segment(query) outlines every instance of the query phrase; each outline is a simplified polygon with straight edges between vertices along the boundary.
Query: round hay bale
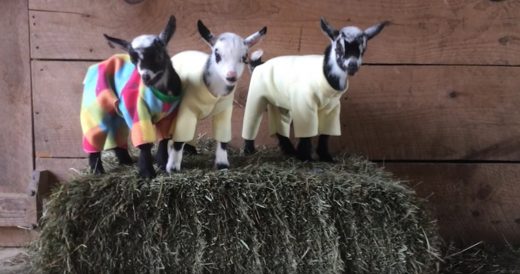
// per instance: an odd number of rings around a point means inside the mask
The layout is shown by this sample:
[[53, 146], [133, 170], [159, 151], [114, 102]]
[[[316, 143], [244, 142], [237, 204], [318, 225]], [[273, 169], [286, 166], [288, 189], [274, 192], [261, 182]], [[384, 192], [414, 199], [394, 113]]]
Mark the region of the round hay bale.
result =
[[236, 152], [231, 154], [232, 169], [225, 171], [214, 171], [209, 154], [185, 157], [184, 171], [177, 174], [160, 174], [152, 181], [139, 180], [134, 167], [115, 167], [103, 176], [83, 175], [61, 187], [53, 194], [43, 221], [40, 237], [34, 246], [35, 253], [33, 261], [37, 269], [48, 272], [91, 273], [145, 273], [150, 272], [211, 273], [215, 272], [234, 273], [434, 273], [438, 255], [439, 238], [434, 223], [423, 208], [423, 204], [408, 187], [368, 161], [355, 157], [339, 157], [337, 163], [302, 163], [290, 159], [282, 161], [278, 152], [265, 151], [250, 157], [239, 156]]

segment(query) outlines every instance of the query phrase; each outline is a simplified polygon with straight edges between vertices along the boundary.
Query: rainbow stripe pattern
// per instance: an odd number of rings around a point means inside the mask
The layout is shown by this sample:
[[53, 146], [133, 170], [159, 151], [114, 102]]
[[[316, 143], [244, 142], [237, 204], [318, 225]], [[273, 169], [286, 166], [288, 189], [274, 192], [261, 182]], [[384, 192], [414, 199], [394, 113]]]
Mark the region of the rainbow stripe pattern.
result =
[[118, 147], [127, 149], [128, 143], [128, 137], [130, 133], [132, 143], [135, 147], [146, 143], [150, 143], [169, 137], [169, 130], [177, 111], [181, 98], [164, 94], [157, 96], [160, 92], [147, 87], [142, 81], [134, 64], [131, 63], [129, 55], [125, 54], [117, 54], [102, 62], [89, 67], [83, 83], [84, 87], [80, 116], [83, 135], [83, 150], [88, 153], [98, 152]]

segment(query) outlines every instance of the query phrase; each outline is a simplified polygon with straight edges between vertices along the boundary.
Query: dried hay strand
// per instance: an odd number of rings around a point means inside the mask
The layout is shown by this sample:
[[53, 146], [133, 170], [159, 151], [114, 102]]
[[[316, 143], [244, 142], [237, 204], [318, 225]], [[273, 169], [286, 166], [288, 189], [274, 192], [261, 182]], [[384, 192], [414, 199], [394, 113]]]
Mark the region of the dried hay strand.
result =
[[175, 174], [160, 174], [152, 181], [139, 180], [135, 167], [118, 167], [113, 159], [104, 161], [108, 174], [102, 176], [82, 175], [62, 186], [53, 193], [46, 213], [42, 220], [40, 238], [33, 246], [33, 263], [35, 268], [44, 272], [85, 273], [185, 273], [404, 273], [435, 273], [439, 262], [439, 239], [435, 225], [423, 207], [423, 203], [406, 185], [372, 163], [358, 157], [339, 156], [334, 164], [317, 162], [303, 163], [290, 159], [282, 159], [278, 151], [264, 150], [250, 157], [241, 156], [235, 150], [230, 153], [231, 170], [225, 171], [213, 170], [209, 149], [210, 144], [204, 144], [202, 155], [185, 156], [183, 172]]

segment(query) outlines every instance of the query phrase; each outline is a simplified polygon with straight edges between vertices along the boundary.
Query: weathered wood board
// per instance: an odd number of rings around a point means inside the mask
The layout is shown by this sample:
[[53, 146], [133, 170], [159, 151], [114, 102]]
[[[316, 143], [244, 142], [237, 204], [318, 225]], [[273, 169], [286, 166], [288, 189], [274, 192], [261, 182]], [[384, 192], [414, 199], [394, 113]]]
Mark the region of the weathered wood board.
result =
[[31, 57], [41, 59], [103, 59], [111, 52], [100, 34], [107, 33], [129, 39], [141, 33], [160, 32], [170, 13], [178, 17], [178, 30], [170, 46], [173, 52], [186, 49], [198, 49], [206, 47], [196, 32], [196, 20], [203, 19], [215, 33], [230, 31], [245, 35], [267, 24], [268, 33], [262, 46], [266, 49], [266, 56], [275, 56], [283, 54], [322, 53], [329, 40], [320, 32], [319, 19], [323, 15], [338, 28], [348, 24], [358, 25], [364, 28], [383, 20], [390, 20], [393, 24], [372, 43], [365, 62], [397, 64], [481, 64], [520, 65], [520, 1], [465, 0], [461, 1], [425, 1], [421, 0], [405, 1], [400, 0], [382, 1], [329, 0], [325, 1], [245, 1], [231, 0], [214, 2], [202, 1], [170, 1], [166, 0], [148, 1], [133, 5], [128, 4], [123, 1], [31, 0]]
[[0, 68], [0, 100], [2, 115], [0, 122], [0, 149], [3, 155], [9, 155], [9, 159], [3, 159], [0, 165], [0, 192], [23, 192], [27, 183], [29, 183], [32, 170], [32, 142], [30, 73], [29, 56], [29, 40], [27, 16], [27, 2], [15, 0], [3, 1], [0, 11], [0, 55], [3, 64]]

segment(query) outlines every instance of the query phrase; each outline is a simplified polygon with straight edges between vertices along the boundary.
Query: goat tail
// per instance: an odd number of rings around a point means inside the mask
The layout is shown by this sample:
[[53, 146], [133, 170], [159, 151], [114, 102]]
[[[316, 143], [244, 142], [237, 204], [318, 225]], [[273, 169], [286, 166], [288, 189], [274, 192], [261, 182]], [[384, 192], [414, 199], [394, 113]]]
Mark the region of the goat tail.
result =
[[256, 67], [264, 63], [262, 60], [263, 50], [260, 49], [255, 51], [251, 54], [249, 65], [250, 71], [252, 72], [255, 68]]

